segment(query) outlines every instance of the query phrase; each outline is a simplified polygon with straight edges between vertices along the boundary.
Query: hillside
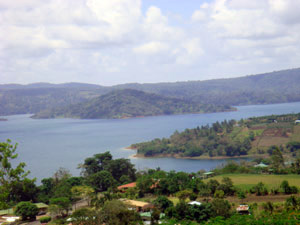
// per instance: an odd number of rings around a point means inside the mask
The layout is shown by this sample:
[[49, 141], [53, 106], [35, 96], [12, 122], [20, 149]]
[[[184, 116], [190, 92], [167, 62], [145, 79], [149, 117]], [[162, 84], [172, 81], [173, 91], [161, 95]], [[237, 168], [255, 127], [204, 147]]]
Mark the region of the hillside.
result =
[[193, 101], [201, 103], [218, 104], [239, 105], [262, 104], [280, 103], [300, 101], [300, 90], [299, 86], [300, 80], [300, 68], [296, 69], [285, 70], [262, 74], [226, 79], [219, 79], [203, 81], [194, 81], [170, 83], [142, 84], [126, 84], [113, 87], [116, 88], [130, 88], [158, 94], [166, 96], [192, 100]]
[[90, 100], [83, 103], [71, 105], [66, 107], [55, 108], [50, 110], [46, 110], [36, 114], [33, 118], [52, 118], [63, 117], [87, 119], [106, 118], [119, 118], [138, 117], [174, 114], [195, 113], [199, 113], [214, 112], [232, 110], [231, 106], [216, 106], [208, 104], [200, 104], [184, 100], [159, 96], [159, 95], [147, 93], [141, 91], [128, 89], [117, 90]]
[[300, 80], [300, 68], [293, 69], [236, 78], [201, 81], [195, 81], [168, 83], [142, 84], [126, 84], [107, 87], [98, 85], [77, 83], [54, 84], [44, 83], [38, 83], [26, 85], [12, 84], [4, 84], [0, 85], [0, 115], [5, 115], [35, 113], [54, 108], [68, 106], [68, 105], [81, 103], [108, 93], [113, 90], [129, 89], [133, 89], [168, 97], [186, 100], [190, 102], [194, 102], [198, 104], [231, 105], [230, 106], [256, 104], [265, 104], [291, 102], [300, 101], [300, 90], [299, 86]]
[[295, 124], [295, 120], [300, 119], [300, 113], [298, 114], [293, 114], [274, 116], [256, 117], [238, 121], [233, 120], [213, 123], [212, 126], [204, 126], [186, 130], [180, 133], [176, 131], [170, 138], [157, 139], [147, 142], [139, 143], [131, 145], [131, 148], [137, 149], [138, 156], [149, 157], [161, 156], [176, 157], [228, 157], [254, 155], [263, 155], [268, 153], [270, 147], [274, 145], [284, 147], [287, 154], [296, 153], [296, 150], [300, 149], [300, 124]]
[[32, 114], [48, 109], [56, 107], [62, 107], [67, 105], [79, 103], [95, 97], [99, 96], [104, 93], [106, 89], [103, 87], [96, 88], [88, 86], [84, 87], [76, 87], [72, 86], [67, 88], [65, 84], [63, 85], [54, 85], [51, 87], [42, 87], [38, 85], [33, 85], [27, 86], [19, 85], [17, 89], [15, 85], [2, 85], [0, 88], [0, 115], [27, 114]]

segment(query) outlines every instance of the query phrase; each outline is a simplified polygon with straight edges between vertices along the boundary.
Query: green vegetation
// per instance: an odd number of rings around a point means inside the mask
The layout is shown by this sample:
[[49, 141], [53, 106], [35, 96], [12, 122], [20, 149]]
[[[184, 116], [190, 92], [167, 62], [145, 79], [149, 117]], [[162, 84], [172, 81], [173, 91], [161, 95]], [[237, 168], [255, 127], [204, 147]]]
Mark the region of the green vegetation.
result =
[[0, 143], [0, 209], [8, 208], [18, 202], [23, 201], [28, 201], [35, 198], [37, 189], [34, 183], [35, 179], [32, 180], [26, 177], [30, 172], [24, 170], [26, 164], [22, 162], [18, 164], [14, 167], [12, 161], [16, 159], [18, 155], [15, 152], [18, 144], [12, 145], [10, 140], [6, 140], [8, 141]]
[[[211, 178], [206, 178], [204, 171], [193, 173], [178, 172], [172, 171], [168, 172], [158, 169], [151, 169], [137, 172], [128, 159], [114, 159], [109, 152], [101, 153], [85, 159], [79, 167], [83, 170], [80, 177], [72, 177], [68, 170], [59, 168], [52, 177], [44, 178], [41, 185], [35, 188], [35, 196], [29, 188], [24, 189], [20, 196], [27, 196], [27, 201], [16, 200], [12, 203], [10, 195], [1, 195], [0, 204], [5, 208], [14, 205], [14, 213], [21, 216], [23, 220], [34, 220], [39, 211], [36, 202], [43, 202], [49, 204], [48, 212], [52, 215], [39, 220], [51, 224], [68, 224], [67, 218], [75, 225], [86, 224], [114, 224], [118, 225], [129, 224], [142, 224], [142, 220], [147, 215], [152, 224], [212, 224], [273, 224], [297, 224], [300, 218], [300, 198], [298, 194], [300, 183], [299, 175], [291, 174], [299, 172], [296, 163], [285, 166], [285, 160], [281, 153], [281, 148], [271, 147], [267, 150], [271, 153], [271, 160], [257, 159], [253, 162], [229, 163], [220, 168], [215, 169], [210, 175], [217, 175]], [[0, 144], [2, 151], [1, 160], [6, 169], [2, 170], [2, 178], [14, 176], [18, 179], [11, 179], [19, 185], [11, 185], [10, 194], [19, 193], [18, 187], [23, 185], [22, 181], [27, 175], [24, 171], [25, 164], [16, 170], [7, 163], [11, 157], [16, 158], [16, 145], [12, 145], [8, 141]], [[268, 171], [266, 167], [253, 167], [254, 163], [265, 161], [271, 169], [272, 165], [281, 167], [277, 170], [273, 169], [272, 173], [287, 173], [287, 175], [263, 174]], [[248, 204], [251, 215], [238, 215], [236, 208], [240, 203]], [[291, 143], [286, 151], [298, 152], [297, 144]], [[125, 184], [135, 182], [127, 188], [121, 187], [117, 188], [120, 184]], [[146, 214], [140, 214], [136, 210], [142, 209], [148, 211]]]
[[18, 203], [15, 210], [15, 214], [22, 217], [22, 220], [28, 220], [26, 219], [34, 220], [36, 217], [38, 213], [38, 207], [34, 204], [30, 202], [22, 202]]
[[[59, 112], [65, 116], [67, 116], [66, 112], [72, 112], [64, 108], [71, 105], [85, 102], [114, 90], [127, 89], [133, 89], [155, 94], [169, 98], [181, 99], [185, 102], [193, 102], [196, 104], [212, 105], [214, 107], [203, 111], [211, 112], [217, 111], [218, 105], [227, 105], [233, 106], [240, 105], [281, 103], [300, 101], [300, 90], [298, 86], [300, 78], [300, 69], [292, 69], [269, 73], [243, 77], [226, 79], [220, 79], [204, 81], [196, 81], [169, 83], [145, 84], [126, 84], [109, 87], [105, 87], [97, 85], [82, 84], [78, 83], [62, 84], [57, 85], [44, 83], [27, 85], [0, 85], [0, 115], [23, 114], [30, 113], [34, 114], [46, 110], [46, 111]], [[191, 113], [193, 109], [182, 108]], [[123, 116], [119, 114], [113, 114], [113, 116]], [[49, 112], [44, 115], [50, 116]], [[112, 116], [107, 114], [107, 117]]]
[[[273, 167], [278, 170], [283, 162], [281, 152], [295, 156], [298, 149], [300, 149], [299, 126], [293, 122], [300, 118], [300, 114], [289, 114], [287, 115], [256, 117], [238, 121], [233, 120], [213, 123], [211, 126], [203, 126], [192, 129], [187, 129], [180, 133], [177, 131], [169, 138], [156, 139], [149, 142], [145, 142], [131, 145], [131, 148], [136, 148], [138, 156], [142, 155], [146, 157], [160, 156], [183, 157], [208, 157], [223, 156], [227, 157], [264, 154], [269, 153], [277, 164]], [[285, 149], [278, 149], [273, 145], [280, 146], [285, 147]]]
[[201, 104], [184, 100], [160, 96], [159, 95], [147, 93], [140, 91], [128, 89], [121, 90], [113, 91], [109, 93], [80, 104], [57, 108], [40, 112], [36, 114], [33, 118], [48, 118], [67, 117], [87, 119], [108, 118], [122, 118], [148, 116], [165, 115], [173, 114], [196, 113], [201, 113], [234, 110], [230, 107], [221, 105]]
[[216, 176], [212, 178], [209, 178], [208, 181], [211, 179], [216, 180], [219, 182], [225, 177], [226, 177], [230, 178], [235, 185], [237, 187], [242, 190], [246, 191], [250, 191], [250, 189], [254, 187], [257, 184], [261, 182], [265, 185], [268, 191], [270, 191], [273, 189], [280, 188], [280, 186], [283, 181], [287, 181], [290, 185], [300, 187], [300, 176], [295, 174], [280, 175], [268, 174], [222, 174]]

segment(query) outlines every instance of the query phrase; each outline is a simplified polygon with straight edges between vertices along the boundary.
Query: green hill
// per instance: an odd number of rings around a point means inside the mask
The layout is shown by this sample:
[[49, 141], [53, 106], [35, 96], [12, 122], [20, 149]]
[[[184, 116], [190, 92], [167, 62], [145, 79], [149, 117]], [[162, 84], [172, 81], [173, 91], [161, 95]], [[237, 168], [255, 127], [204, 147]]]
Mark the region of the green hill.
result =
[[221, 104], [226, 104], [234, 106], [240, 105], [261, 104], [266, 104], [290, 102], [300, 101], [300, 90], [299, 86], [300, 82], [300, 69], [295, 69], [285, 70], [262, 74], [246, 76], [236, 78], [220, 79], [201, 81], [193, 81], [169, 83], [143, 84], [126, 84], [117, 86], [114, 88], [131, 88], [166, 96], [190, 100], [198, 103]]
[[196, 81], [165, 83], [143, 84], [125, 84], [108, 87], [98, 85], [78, 83], [53, 84], [45, 83], [38, 83], [26, 85], [12, 84], [0, 84], [0, 115], [4, 115], [36, 113], [53, 108], [68, 106], [68, 105], [82, 103], [91, 99], [108, 93], [114, 90], [133, 89], [156, 94], [162, 96], [180, 99], [199, 104], [222, 105], [234, 105], [265, 104], [291, 102], [300, 101], [300, 90], [299, 86], [300, 80], [300, 68], [296, 69], [285, 70], [262, 74], [226, 79], [219, 79], [203, 81]]
[[117, 90], [90, 100], [83, 103], [57, 108], [50, 110], [46, 110], [36, 114], [33, 118], [49, 118], [66, 117], [87, 119], [106, 118], [120, 118], [137, 117], [150, 116], [174, 114], [195, 113], [217, 112], [219, 111], [232, 110], [231, 106], [216, 106], [208, 104], [200, 104], [184, 100], [160, 96], [155, 94], [146, 93], [141, 91], [128, 89]]
[[271, 146], [275, 145], [284, 147], [287, 154], [294, 153], [295, 155], [300, 148], [300, 124], [295, 124], [295, 120], [300, 119], [300, 113], [298, 114], [293, 114], [274, 116], [256, 117], [238, 121], [233, 120], [213, 123], [211, 126], [204, 126], [186, 130], [180, 133], [176, 131], [170, 138], [157, 139], [147, 142], [139, 143], [131, 145], [131, 148], [137, 149], [138, 156], [151, 157], [157, 156], [180, 157], [228, 157], [267, 154]]

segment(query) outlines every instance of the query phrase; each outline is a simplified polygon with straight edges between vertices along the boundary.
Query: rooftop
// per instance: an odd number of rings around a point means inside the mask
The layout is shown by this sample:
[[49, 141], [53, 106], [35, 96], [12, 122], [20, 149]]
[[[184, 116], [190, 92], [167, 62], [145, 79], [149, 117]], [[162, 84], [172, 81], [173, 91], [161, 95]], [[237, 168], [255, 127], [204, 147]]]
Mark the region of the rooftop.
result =
[[239, 208], [238, 206], [236, 210], [239, 211], [248, 211], [249, 210], [249, 206], [247, 205], [240, 205]]
[[131, 188], [136, 187], [136, 182], [132, 182], [134, 183], [129, 183], [124, 185], [118, 186], [118, 190], [120, 190], [126, 188]]
[[197, 201], [192, 201], [187, 204], [192, 205], [196, 205], [200, 206], [202, 203]]
[[125, 204], [138, 207], [143, 207], [141, 208], [145, 207], [152, 206], [152, 204], [147, 202], [138, 201], [126, 199], [121, 199], [119, 200], [125, 203]]

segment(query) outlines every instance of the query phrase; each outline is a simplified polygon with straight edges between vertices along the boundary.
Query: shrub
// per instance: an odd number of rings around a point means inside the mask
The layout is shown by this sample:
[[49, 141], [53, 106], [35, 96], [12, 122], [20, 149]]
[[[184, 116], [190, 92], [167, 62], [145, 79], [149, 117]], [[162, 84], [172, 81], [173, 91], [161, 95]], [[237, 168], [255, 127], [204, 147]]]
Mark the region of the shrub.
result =
[[22, 220], [27, 220], [28, 218], [31, 219], [35, 219], [37, 214], [38, 214], [38, 209], [36, 205], [30, 202], [21, 202], [19, 203], [18, 203], [15, 210], [15, 214], [22, 217]]
[[40, 223], [47, 223], [51, 221], [51, 217], [49, 216], [44, 216], [46, 217], [42, 217], [39, 219]]
[[197, 198], [197, 194], [193, 193], [189, 196], [189, 197], [191, 201], [195, 201]]
[[252, 193], [255, 193], [257, 196], [268, 195], [268, 191], [264, 184], [261, 182], [259, 182], [259, 183], [250, 189], [251, 194]]
[[163, 211], [164, 211], [168, 208], [173, 206], [173, 202], [169, 200], [166, 196], [159, 196], [154, 202], [153, 201], [154, 205]]

